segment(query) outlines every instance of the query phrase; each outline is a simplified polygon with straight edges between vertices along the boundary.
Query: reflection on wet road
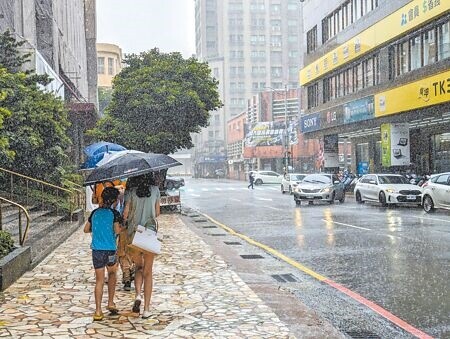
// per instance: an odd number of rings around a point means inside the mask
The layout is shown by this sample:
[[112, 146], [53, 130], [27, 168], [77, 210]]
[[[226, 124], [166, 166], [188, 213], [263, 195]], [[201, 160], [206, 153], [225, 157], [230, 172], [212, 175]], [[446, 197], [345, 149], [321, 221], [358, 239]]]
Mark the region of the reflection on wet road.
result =
[[450, 336], [450, 273], [450, 215], [444, 212], [428, 215], [417, 207], [383, 208], [375, 204], [357, 205], [350, 196], [344, 204], [328, 205], [324, 204], [295, 206], [292, 196], [281, 194], [278, 185], [257, 186], [254, 190], [248, 190], [245, 182], [190, 179], [182, 193], [182, 201], [190, 207], [195, 208], [259, 242], [269, 246], [372, 301], [414, 326], [432, 335], [439, 337]]

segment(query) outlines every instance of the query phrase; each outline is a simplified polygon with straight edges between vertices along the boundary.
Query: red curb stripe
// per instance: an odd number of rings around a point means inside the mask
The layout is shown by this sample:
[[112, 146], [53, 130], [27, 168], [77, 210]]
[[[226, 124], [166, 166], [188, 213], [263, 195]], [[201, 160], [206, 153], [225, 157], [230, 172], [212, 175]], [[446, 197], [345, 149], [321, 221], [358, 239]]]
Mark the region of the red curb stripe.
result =
[[383, 308], [371, 301], [365, 298], [359, 294], [327, 278], [324, 282], [333, 287], [357, 301], [366, 306], [390, 321], [401, 328], [418, 338], [425, 339], [432, 339], [433, 337], [412, 326]]

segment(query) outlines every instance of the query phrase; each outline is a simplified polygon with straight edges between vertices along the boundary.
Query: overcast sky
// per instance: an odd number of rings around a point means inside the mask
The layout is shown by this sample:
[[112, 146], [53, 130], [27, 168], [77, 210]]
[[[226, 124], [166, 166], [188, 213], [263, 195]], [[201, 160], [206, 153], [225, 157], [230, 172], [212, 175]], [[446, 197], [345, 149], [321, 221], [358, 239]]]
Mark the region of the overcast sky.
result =
[[97, 0], [97, 42], [119, 44], [124, 53], [136, 53], [157, 47], [163, 52], [177, 51], [182, 53], [184, 57], [189, 57], [195, 53], [194, 0]]

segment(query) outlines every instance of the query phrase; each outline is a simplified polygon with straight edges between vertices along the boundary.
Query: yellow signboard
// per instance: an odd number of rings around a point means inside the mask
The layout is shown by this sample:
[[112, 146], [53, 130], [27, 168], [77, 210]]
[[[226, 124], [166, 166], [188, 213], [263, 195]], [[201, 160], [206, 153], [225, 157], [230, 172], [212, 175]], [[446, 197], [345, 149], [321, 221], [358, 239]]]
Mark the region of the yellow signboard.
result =
[[376, 23], [351, 39], [302, 69], [300, 72], [300, 85], [304, 85], [345, 64], [359, 57], [381, 45], [397, 37], [450, 10], [450, 0], [413, 0], [408, 4], [385, 18]]
[[450, 101], [450, 71], [448, 71], [443, 73], [401, 86], [388, 91], [379, 93], [375, 95], [375, 117], [380, 117], [395, 114], [406, 111], [417, 109]]

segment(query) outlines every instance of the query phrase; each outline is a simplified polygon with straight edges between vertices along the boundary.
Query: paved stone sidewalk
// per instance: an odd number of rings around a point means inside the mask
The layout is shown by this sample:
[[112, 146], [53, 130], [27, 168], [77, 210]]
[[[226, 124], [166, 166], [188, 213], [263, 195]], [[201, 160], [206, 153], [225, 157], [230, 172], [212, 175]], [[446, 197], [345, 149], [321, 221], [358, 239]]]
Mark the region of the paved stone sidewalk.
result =
[[[94, 323], [91, 318], [95, 309], [93, 295], [94, 277], [89, 246], [90, 235], [83, 234], [81, 228], [32, 271], [27, 273], [8, 289], [0, 303], [0, 337], [25, 338], [38, 336], [44, 338], [104, 338], [111, 337], [146, 338], [292, 338], [287, 328], [277, 317], [235, 273], [229, 270], [221, 257], [214, 255], [209, 246], [185, 226], [177, 215], [162, 215], [160, 224], [163, 237], [163, 254], [156, 259], [154, 272], [153, 317], [145, 320], [130, 313], [135, 293], [119, 290], [122, 285], [118, 284], [116, 302], [120, 312], [118, 317], [105, 317], [104, 321]], [[106, 285], [104, 298], [106, 302]]]

